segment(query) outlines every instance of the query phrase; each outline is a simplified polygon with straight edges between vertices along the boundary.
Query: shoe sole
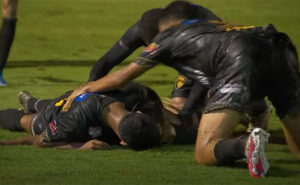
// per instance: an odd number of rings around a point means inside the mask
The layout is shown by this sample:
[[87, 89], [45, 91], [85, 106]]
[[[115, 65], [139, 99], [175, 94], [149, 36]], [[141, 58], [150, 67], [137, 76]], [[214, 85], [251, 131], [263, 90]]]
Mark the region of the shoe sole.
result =
[[263, 129], [257, 128], [255, 129], [254, 129], [250, 135], [250, 140], [248, 158], [248, 165], [249, 171], [252, 177], [258, 178], [263, 177], [266, 175], [269, 169], [269, 164], [264, 152], [265, 146], [268, 140], [269, 134], [264, 131]]

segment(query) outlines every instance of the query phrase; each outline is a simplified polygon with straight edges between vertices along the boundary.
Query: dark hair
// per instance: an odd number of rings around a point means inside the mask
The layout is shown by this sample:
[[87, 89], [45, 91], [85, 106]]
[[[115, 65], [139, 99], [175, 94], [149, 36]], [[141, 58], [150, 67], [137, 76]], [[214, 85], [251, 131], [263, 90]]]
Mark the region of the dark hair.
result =
[[119, 125], [119, 131], [121, 139], [127, 143], [130, 148], [137, 150], [142, 150], [154, 147], [160, 143], [160, 133], [159, 128], [157, 123], [155, 123], [151, 117], [143, 113], [140, 113], [132, 112], [123, 117]]
[[140, 31], [140, 35], [142, 39], [145, 43], [147, 45], [151, 43], [153, 38], [155, 37], [158, 32], [158, 22], [160, 17], [161, 17], [163, 10], [160, 8], [156, 8], [145, 12], [142, 16], [139, 22]]
[[159, 24], [163, 24], [168, 21], [173, 19], [176, 20], [180, 19], [184, 19], [184, 20], [196, 17], [194, 14], [195, 14], [195, 9], [196, 7], [194, 5], [187, 1], [178, 0], [171, 3], [165, 8], [164, 9], [159, 21]]

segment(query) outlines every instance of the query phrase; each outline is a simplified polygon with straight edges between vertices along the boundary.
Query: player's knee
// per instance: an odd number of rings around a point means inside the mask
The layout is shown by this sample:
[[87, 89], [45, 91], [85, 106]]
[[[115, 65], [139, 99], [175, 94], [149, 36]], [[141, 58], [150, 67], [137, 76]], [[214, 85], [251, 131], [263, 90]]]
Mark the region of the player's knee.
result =
[[200, 164], [206, 164], [204, 163], [205, 161], [202, 156], [202, 155], [196, 152], [195, 153], [194, 158], [197, 163]]
[[209, 149], [208, 145], [203, 144], [202, 146], [196, 146], [194, 158], [197, 163], [203, 165], [208, 165], [215, 164], [215, 162], [216, 161], [212, 160], [212, 155], [215, 155], [212, 153], [210, 153], [210, 149]]
[[197, 163], [201, 165], [210, 165], [214, 163], [213, 161], [209, 160], [209, 158], [205, 156], [207, 155], [204, 153], [199, 153], [195, 152], [194, 158]]

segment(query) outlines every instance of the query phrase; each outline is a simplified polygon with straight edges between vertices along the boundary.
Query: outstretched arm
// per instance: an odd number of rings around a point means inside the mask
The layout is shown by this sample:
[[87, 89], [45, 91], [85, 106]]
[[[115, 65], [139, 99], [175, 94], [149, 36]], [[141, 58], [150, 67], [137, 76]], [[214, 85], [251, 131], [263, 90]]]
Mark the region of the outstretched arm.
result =
[[76, 97], [87, 92], [95, 92], [106, 91], [120, 88], [139, 76], [151, 68], [149, 66], [141, 65], [140, 65], [136, 63], [130, 63], [130, 64], [123, 68], [119, 70], [109, 74], [106, 76], [96, 81], [88, 82], [88, 83], [73, 91], [73, 92], [67, 99], [66, 103], [64, 104], [63, 111], [68, 111], [69, 107], [70, 108], [71, 104]]
[[106, 143], [96, 139], [91, 140], [84, 143], [84, 142], [69, 143], [61, 142], [48, 143], [42, 141], [42, 136], [40, 135], [37, 135], [33, 136], [28, 136], [21, 138], [10, 140], [4, 140], [0, 141], [0, 145], [33, 145], [37, 147], [54, 147], [58, 149], [71, 150], [102, 150], [111, 149], [110, 145]]
[[111, 146], [108, 144], [99, 140], [95, 139], [94, 139], [84, 143], [71, 143], [56, 147], [57, 149], [70, 150], [107, 150], [111, 149]]
[[97, 63], [95, 63], [90, 73], [89, 80], [90, 81], [94, 81], [99, 79], [106, 75], [113, 67], [119, 64], [130, 55], [133, 51], [139, 47], [146, 45], [140, 36], [140, 31], [139, 22], [137, 22], [127, 30], [123, 36], [99, 59]]
[[19, 138], [11, 140], [2, 140], [0, 141], [0, 145], [33, 145], [39, 141], [40, 139], [41, 141], [41, 135], [36, 135], [34, 136], [28, 136], [21, 138]]

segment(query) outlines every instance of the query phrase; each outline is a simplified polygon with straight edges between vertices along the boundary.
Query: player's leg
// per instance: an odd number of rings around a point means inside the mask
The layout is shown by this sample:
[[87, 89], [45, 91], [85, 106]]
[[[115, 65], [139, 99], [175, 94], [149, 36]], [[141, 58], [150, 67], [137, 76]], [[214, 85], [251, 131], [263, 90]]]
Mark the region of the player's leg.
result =
[[2, 0], [2, 14], [3, 16], [2, 25], [0, 33], [0, 86], [6, 86], [7, 84], [3, 77], [3, 68], [5, 67], [9, 53], [14, 37], [15, 33], [17, 17], [17, 0]]
[[23, 116], [20, 121], [20, 125], [26, 132], [31, 133], [31, 121], [33, 117], [33, 114], [27, 114]]
[[22, 111], [15, 109], [8, 109], [4, 110], [1, 110], [0, 113], [0, 126], [5, 129], [12, 131], [21, 131], [26, 130], [24, 131], [29, 131], [31, 118], [32, 118], [32, 115], [27, 115]]
[[[269, 167], [264, 154], [264, 147], [268, 138], [268, 134], [261, 129], [255, 130], [250, 134], [250, 137], [246, 135], [235, 138], [229, 138], [241, 120], [245, 111], [246, 106], [250, 103], [252, 99], [262, 97], [263, 95], [252, 93], [252, 85], [256, 83], [258, 77], [254, 75], [256, 71], [256, 59], [260, 57], [265, 51], [260, 49], [267, 45], [256, 38], [246, 35], [242, 35], [232, 41], [226, 49], [231, 52], [225, 52], [221, 67], [216, 75], [216, 83], [209, 91], [209, 97], [204, 108], [204, 113], [202, 116], [198, 130], [198, 134], [196, 142], [195, 155], [196, 161], [201, 164], [220, 164], [230, 162], [248, 157], [249, 165], [249, 171], [253, 177], [260, 177], [265, 175]], [[245, 147], [249, 144], [250, 147]]]
[[286, 140], [292, 152], [300, 159], [300, 92], [300, 76], [299, 69], [298, 56], [297, 51], [294, 45], [287, 35], [283, 33], [274, 33], [272, 38], [273, 46], [273, 59], [271, 65], [268, 66], [272, 72], [271, 74], [267, 74], [266, 80], [268, 80], [267, 86], [268, 90], [268, 96], [270, 100], [276, 109], [276, 113], [279, 117], [281, 119]]
[[283, 129], [285, 137], [291, 151], [300, 159], [300, 119], [300, 112], [296, 115], [289, 115], [285, 116], [282, 120]]
[[208, 113], [203, 115], [199, 126], [197, 139], [196, 144], [195, 153], [195, 157], [196, 161], [200, 164], [224, 164], [232, 162], [239, 159], [248, 158], [248, 166], [250, 174], [254, 177], [260, 177], [265, 176], [269, 168], [269, 164], [264, 153], [265, 145], [267, 142], [269, 135], [263, 129], [257, 128], [253, 130], [249, 136], [246, 135], [235, 138], [229, 138], [233, 132], [235, 128], [241, 119], [242, 115], [241, 113], [232, 109], [227, 109], [225, 108]]
[[27, 91], [20, 91], [18, 94], [19, 101], [20, 103], [23, 107], [25, 113], [35, 113], [40, 111], [45, 107], [51, 103], [53, 101], [50, 99], [39, 99], [34, 97]]
[[[212, 164], [223, 163], [224, 159], [220, 160], [220, 159], [225, 157], [219, 157], [215, 156], [215, 148], [218, 143], [227, 139], [231, 136], [234, 130], [239, 123], [242, 115], [238, 112], [230, 109], [222, 109], [203, 114], [199, 125], [197, 138], [196, 142], [195, 153], [195, 157], [196, 161], [200, 164]], [[245, 154], [245, 142], [241, 150], [241, 155]], [[234, 152], [232, 150], [233, 154], [234, 156]]]
[[247, 111], [248, 112], [244, 114], [244, 117], [241, 123], [242, 124], [249, 129], [247, 130], [250, 131], [254, 128], [261, 128], [266, 129], [268, 125], [269, 119], [271, 115], [272, 111], [272, 107], [270, 103], [263, 99], [262, 100], [251, 102]]

